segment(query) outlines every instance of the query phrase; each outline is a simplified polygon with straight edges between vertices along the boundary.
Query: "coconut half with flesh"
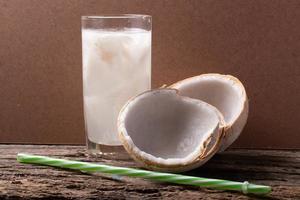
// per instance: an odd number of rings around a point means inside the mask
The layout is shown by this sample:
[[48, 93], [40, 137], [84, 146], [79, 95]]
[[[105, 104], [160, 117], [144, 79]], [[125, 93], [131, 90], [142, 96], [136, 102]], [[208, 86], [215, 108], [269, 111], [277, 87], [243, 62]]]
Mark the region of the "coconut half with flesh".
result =
[[224, 120], [222, 115], [215, 107], [200, 100], [190, 98], [178, 95], [177, 90], [171, 89], [158, 89], [145, 92], [129, 100], [119, 113], [118, 124], [119, 137], [128, 153], [138, 162], [148, 169], [163, 171], [176, 172], [187, 171], [198, 167], [203, 164], [217, 152], [220, 146], [223, 135]]
[[225, 132], [221, 147], [219, 151], [223, 151], [233, 143], [238, 137], [242, 131], [246, 123], [248, 116], [248, 100], [245, 89], [242, 83], [236, 78], [230, 75], [226, 75], [216, 74], [210, 73], [212, 74], [204, 74], [197, 76], [185, 79], [174, 84], [168, 87], [173, 88], [178, 90], [178, 94], [184, 96], [204, 101], [214, 106], [223, 114], [225, 122]]

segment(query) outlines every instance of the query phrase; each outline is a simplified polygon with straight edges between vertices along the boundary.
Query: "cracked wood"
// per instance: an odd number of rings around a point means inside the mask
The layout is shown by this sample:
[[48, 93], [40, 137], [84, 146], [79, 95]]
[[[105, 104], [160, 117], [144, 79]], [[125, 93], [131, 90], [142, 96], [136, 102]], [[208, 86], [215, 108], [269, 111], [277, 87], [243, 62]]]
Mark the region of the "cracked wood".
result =
[[74, 171], [65, 170], [44, 166], [21, 164], [16, 161], [16, 153], [23, 152], [83, 161], [98, 162], [118, 166], [137, 167], [136, 163], [131, 160], [112, 160], [101, 158], [87, 157], [84, 146], [41, 145], [0, 145], [0, 199], [101, 199], [208, 199], [206, 200], [218, 199], [300, 199], [300, 151], [252, 150], [241, 150], [235, 149], [227, 151], [217, 155], [201, 168], [192, 171], [186, 174], [190, 175], [239, 181], [248, 181], [252, 183], [270, 185], [273, 189], [272, 193], [266, 197], [246, 196], [238, 192], [233, 192], [213, 190], [195, 187], [183, 186], [152, 182], [140, 179], [127, 178], [123, 180], [116, 180], [106, 176], [86, 174]]

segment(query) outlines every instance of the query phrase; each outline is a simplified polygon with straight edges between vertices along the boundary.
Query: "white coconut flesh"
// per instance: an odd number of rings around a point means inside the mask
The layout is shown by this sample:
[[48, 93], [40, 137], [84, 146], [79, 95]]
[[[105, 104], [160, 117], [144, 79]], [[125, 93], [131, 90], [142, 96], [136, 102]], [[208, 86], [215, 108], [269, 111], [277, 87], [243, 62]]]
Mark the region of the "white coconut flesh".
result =
[[202, 101], [185, 97], [179, 96], [176, 90], [170, 89], [159, 89], [146, 92], [130, 100], [123, 108], [120, 113], [118, 123], [119, 136], [125, 148], [131, 156], [146, 167], [152, 169], [164, 171], [185, 171], [196, 167], [202, 164], [207, 160], [204, 154], [208, 151], [215, 153], [216, 144], [222, 133], [222, 116], [216, 108]]
[[223, 151], [237, 139], [246, 123], [248, 114], [248, 102], [246, 92], [241, 82], [236, 78], [230, 75], [212, 74], [204, 74], [198, 76], [192, 77], [178, 82], [170, 86], [170, 88], [174, 88], [178, 90], [180, 95], [187, 96], [191, 98], [199, 99], [208, 103], [214, 106], [223, 114], [227, 129], [226, 137], [220, 150]]

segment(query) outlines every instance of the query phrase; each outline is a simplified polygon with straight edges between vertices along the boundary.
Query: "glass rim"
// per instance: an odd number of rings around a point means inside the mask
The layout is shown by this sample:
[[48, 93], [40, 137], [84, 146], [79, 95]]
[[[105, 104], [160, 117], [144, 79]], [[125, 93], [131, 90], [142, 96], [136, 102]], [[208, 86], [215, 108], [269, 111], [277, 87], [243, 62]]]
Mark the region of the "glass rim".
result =
[[152, 18], [152, 16], [151, 15], [141, 14], [115, 14], [117, 15], [113, 14], [107, 14], [103, 15], [97, 15], [85, 16], [81, 16], [81, 19], [84, 20], [102, 19], [128, 19], [133, 18], [131, 19], [146, 18]]

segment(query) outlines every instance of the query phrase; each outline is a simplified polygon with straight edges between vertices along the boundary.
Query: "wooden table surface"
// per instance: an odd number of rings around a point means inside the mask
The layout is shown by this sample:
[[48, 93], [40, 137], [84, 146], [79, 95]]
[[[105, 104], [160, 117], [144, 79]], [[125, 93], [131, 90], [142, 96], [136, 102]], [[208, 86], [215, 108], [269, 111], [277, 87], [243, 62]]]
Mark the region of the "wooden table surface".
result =
[[87, 157], [84, 146], [30, 145], [0, 145], [0, 199], [209, 199], [300, 199], [300, 151], [251, 150], [229, 150], [217, 155], [206, 164], [200, 168], [185, 174], [205, 177], [225, 179], [239, 181], [248, 181], [252, 183], [263, 184], [272, 186], [272, 193], [266, 197], [246, 196], [238, 192], [233, 192], [213, 190], [196, 187], [165, 184], [152, 182], [140, 179], [135, 179], [115, 180], [97, 175], [84, 174], [76, 171], [70, 171], [49, 167], [25, 164], [21, 164], [16, 161], [16, 154], [20, 152], [32, 153], [75, 160], [97, 162], [118, 166], [137, 167], [136, 163], [131, 160], [121, 160], [117, 161], [100, 158]]

